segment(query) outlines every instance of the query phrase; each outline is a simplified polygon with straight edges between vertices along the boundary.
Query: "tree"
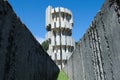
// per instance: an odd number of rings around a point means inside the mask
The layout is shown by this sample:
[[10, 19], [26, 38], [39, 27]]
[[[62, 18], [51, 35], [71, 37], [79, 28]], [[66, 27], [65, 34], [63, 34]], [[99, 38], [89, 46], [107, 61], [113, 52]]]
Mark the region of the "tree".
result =
[[48, 41], [45, 41], [41, 44], [44, 50], [47, 51], [49, 47]]

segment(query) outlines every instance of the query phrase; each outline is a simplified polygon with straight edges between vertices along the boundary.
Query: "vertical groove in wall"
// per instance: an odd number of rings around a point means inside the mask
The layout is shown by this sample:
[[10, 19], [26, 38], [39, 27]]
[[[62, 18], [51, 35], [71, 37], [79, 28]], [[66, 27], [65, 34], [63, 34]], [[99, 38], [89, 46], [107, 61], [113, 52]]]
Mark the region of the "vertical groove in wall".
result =
[[83, 80], [86, 80], [85, 76], [85, 72], [83, 59], [83, 55], [82, 54], [83, 54], [81, 50], [80, 54], [81, 53], [81, 58], [82, 66], [83, 76]]
[[8, 43], [9, 43], [7, 47], [6, 57], [5, 61], [5, 65], [4, 76], [3, 80], [9, 80], [7, 79], [14, 80], [15, 80], [15, 68], [16, 70], [15, 65], [15, 57], [16, 53], [15, 55], [16, 49], [12, 48], [14, 47], [17, 48], [15, 46], [13, 34], [14, 34], [14, 30], [12, 28], [10, 31], [9, 29], [9, 34], [7, 35], [9, 35], [8, 39]]
[[115, 12], [116, 12], [116, 13], [118, 20], [119, 25], [120, 23], [120, 1], [118, 0], [109, 0], [110, 4], [109, 5], [110, 8], [113, 7]]
[[[74, 74], [74, 66], [73, 57], [72, 60], [72, 73]], [[74, 80], [74, 76], [73, 74], [72, 76], [73, 80]]]
[[[105, 80], [104, 73], [103, 66], [102, 62], [103, 64], [102, 57], [101, 53], [102, 55], [101, 50], [100, 46], [101, 48], [100, 43], [100, 37], [99, 36], [96, 28], [95, 29], [94, 27], [95, 31], [96, 36], [95, 34], [96, 40], [96, 48], [98, 60], [99, 69], [100, 73], [99, 71], [100, 75], [100, 79], [103, 80]], [[95, 26], [96, 26], [96, 25], [95, 24]]]
[[105, 80], [104, 75], [103, 67], [102, 60], [101, 51], [100, 46], [98, 33], [96, 27], [96, 22], [95, 24], [96, 21], [93, 22], [95, 23], [92, 23], [92, 26], [94, 26], [94, 28], [92, 27], [90, 28], [91, 36], [91, 40], [89, 36], [89, 40], [90, 40], [92, 44], [91, 48], [93, 52], [93, 58], [92, 56], [93, 59], [92, 60], [94, 68], [94, 72], [96, 76], [96, 80]]
[[92, 33], [93, 31], [93, 27], [92, 29], [93, 24], [94, 23], [92, 23], [89, 30], [88, 36], [89, 40], [89, 45], [91, 46], [89, 46], [92, 52], [93, 52], [92, 55], [92, 60], [93, 70], [95, 71], [93, 71], [95, 75], [95, 79], [93, 80], [97, 80], [97, 76], [96, 65], [95, 54], [93, 50], [93, 38], [92, 40], [93, 35]]
[[2, 32], [4, 25], [5, 20], [4, 22], [5, 13], [4, 9], [2, 11], [2, 7], [3, 8], [5, 7], [0, 6], [1, 8], [1, 9], [0, 13], [1, 11], [0, 18], [0, 22], [1, 20], [0, 27], [0, 48], [2, 45], [1, 43], [2, 39]]
[[93, 51], [92, 57], [92, 61], [94, 69], [94, 73], [96, 77], [95, 80], [98, 80], [98, 76], [97, 65], [96, 54], [95, 49], [94, 40], [93, 29], [93, 25], [95, 24], [92, 24], [91, 28], [90, 26], [90, 38], [89, 36], [90, 40], [91, 44], [90, 42], [91, 47], [90, 45], [91, 49], [92, 53]]
[[103, 66], [102, 54], [101, 49], [100, 42], [100, 38], [98, 34], [98, 30], [96, 28], [96, 33], [97, 43], [97, 47], [98, 51], [97, 49], [99, 58], [100, 64], [100, 70], [101, 72], [100, 71], [101, 76], [101, 80], [106, 80], [105, 77]]
[[0, 28], [1, 31], [0, 32], [0, 47], [2, 46], [1, 42], [2, 40], [2, 30], [4, 25], [4, 21], [1, 20], [1, 22], [0, 26], [3, 26], [1, 27]]
[[[107, 36], [105, 27], [102, 17], [101, 17], [101, 21], [104, 33], [104, 37], [107, 45], [108, 55], [108, 56], [110, 60], [109, 63], [110, 61], [110, 68], [112, 76], [112, 80], [114, 80], [113, 69], [112, 59], [111, 56], [112, 58], [110, 48]], [[102, 15], [101, 13], [100, 17], [101, 15]]]

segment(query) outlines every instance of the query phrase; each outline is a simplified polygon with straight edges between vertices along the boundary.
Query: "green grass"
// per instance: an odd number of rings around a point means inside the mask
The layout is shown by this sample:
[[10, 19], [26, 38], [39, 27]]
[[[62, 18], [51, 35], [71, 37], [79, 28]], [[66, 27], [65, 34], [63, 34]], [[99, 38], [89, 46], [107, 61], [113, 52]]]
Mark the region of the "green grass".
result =
[[68, 78], [64, 71], [62, 70], [61, 70], [58, 76], [57, 80], [68, 80]]

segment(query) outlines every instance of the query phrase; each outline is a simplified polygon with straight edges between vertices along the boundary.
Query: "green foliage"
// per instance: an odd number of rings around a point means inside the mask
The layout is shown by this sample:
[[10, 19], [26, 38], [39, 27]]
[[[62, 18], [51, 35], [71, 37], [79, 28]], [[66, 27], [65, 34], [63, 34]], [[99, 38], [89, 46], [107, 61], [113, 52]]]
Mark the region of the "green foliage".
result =
[[47, 41], [45, 41], [41, 44], [44, 50], [47, 51], [49, 47], [49, 45]]
[[68, 78], [64, 71], [62, 70], [61, 70], [58, 76], [57, 80], [68, 80]]
[[78, 42], [75, 42], [75, 46], [77, 46]]

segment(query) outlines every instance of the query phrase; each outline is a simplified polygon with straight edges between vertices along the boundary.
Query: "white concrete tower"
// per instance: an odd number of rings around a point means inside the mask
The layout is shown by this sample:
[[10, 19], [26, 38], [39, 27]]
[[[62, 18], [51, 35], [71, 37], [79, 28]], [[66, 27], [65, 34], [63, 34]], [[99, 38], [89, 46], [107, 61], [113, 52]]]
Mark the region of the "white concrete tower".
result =
[[49, 45], [48, 53], [55, 62], [59, 67], [61, 70], [64, 66], [64, 63], [65, 65], [67, 59], [69, 59], [69, 57], [70, 57], [72, 53], [75, 48], [75, 43], [72, 37], [71, 38], [72, 33], [73, 21], [73, 17], [71, 11], [65, 8], [61, 7], [51, 8], [53, 7], [49, 6], [48, 7], [46, 10], [46, 31], [47, 29], [46, 40], [48, 41]]

